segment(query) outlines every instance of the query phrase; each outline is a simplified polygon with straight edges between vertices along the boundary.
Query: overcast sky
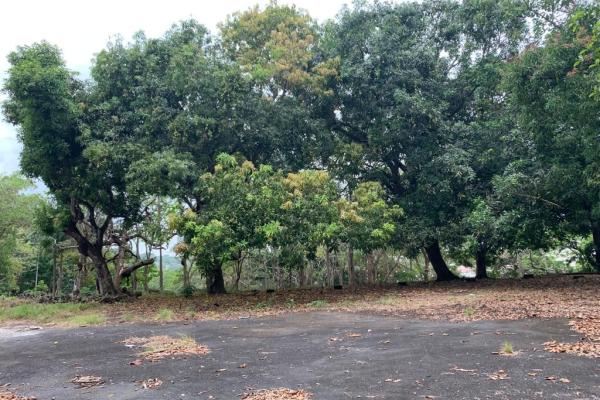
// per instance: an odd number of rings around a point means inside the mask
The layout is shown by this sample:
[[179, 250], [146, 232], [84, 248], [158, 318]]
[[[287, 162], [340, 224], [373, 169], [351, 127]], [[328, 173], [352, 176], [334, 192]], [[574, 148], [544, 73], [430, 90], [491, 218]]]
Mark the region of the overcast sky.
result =
[[[143, 30], [149, 37], [161, 36], [174, 23], [183, 19], [194, 18], [214, 32], [217, 23], [233, 12], [246, 9], [256, 4], [267, 4], [265, 0], [228, 0], [214, 1], [190, 0], [114, 0], [92, 1], [70, 0], [4, 0], [0, 14], [0, 79], [5, 82], [7, 66], [6, 56], [18, 46], [44, 40], [56, 45], [62, 49], [68, 68], [79, 72], [84, 77], [88, 77], [90, 62], [96, 52], [102, 49], [110, 38], [119, 35], [129, 40], [136, 31]], [[12, 173], [18, 169], [20, 146], [16, 138], [16, 131], [12, 126], [0, 119], [0, 174]], [[293, 3], [306, 10], [315, 18], [321, 21], [334, 16], [343, 4], [351, 2], [346, 0], [304, 0], [288, 1], [280, 0], [279, 3]]]

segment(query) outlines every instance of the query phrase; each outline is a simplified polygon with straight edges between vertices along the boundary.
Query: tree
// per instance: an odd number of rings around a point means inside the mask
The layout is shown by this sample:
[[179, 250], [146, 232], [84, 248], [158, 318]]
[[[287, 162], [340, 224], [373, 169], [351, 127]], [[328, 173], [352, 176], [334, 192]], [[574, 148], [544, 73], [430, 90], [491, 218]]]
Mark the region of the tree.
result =
[[199, 190], [203, 195], [200, 209], [185, 208], [177, 215], [171, 217], [171, 223], [185, 243], [185, 251], [192, 255], [206, 279], [206, 286], [209, 294], [225, 293], [225, 283], [223, 272], [224, 263], [240, 259], [245, 251], [252, 248], [262, 248], [271, 232], [272, 226], [277, 226], [275, 210], [282, 203], [278, 200], [277, 175], [269, 166], [256, 167], [249, 161], [239, 163], [233, 156], [222, 154], [217, 157], [217, 162], [212, 173], [205, 173], [200, 176], [198, 186]]
[[136, 158], [135, 148], [130, 141], [130, 130], [119, 130], [118, 117], [109, 111], [102, 113], [105, 104], [94, 89], [85, 88], [65, 66], [58, 49], [43, 42], [29, 46], [19, 48], [8, 57], [11, 65], [4, 90], [8, 95], [8, 100], [4, 105], [4, 113], [8, 120], [19, 127], [19, 137], [23, 144], [21, 168], [28, 176], [42, 179], [56, 200], [63, 216], [61, 220], [64, 231], [76, 241], [80, 253], [91, 260], [95, 268], [101, 294], [112, 297], [120, 295], [120, 288], [115, 287], [103, 250], [107, 239], [107, 231], [114, 219], [119, 219], [126, 227], [139, 217], [140, 198], [128, 194], [125, 179], [129, 163]]
[[592, 93], [597, 99], [600, 98], [600, 6], [591, 4], [588, 6], [582, 6], [571, 14], [570, 25], [571, 29], [577, 36], [577, 40], [583, 47], [580, 52], [578, 60], [576, 62], [575, 67], [584, 73], [589, 73], [595, 76], [596, 84]]
[[519, 134], [525, 136], [531, 145], [528, 160], [521, 160], [513, 170], [512, 195], [530, 200], [533, 205], [550, 210], [553, 216], [552, 224], [567, 232], [591, 237], [594, 244], [592, 254], [588, 255], [596, 269], [600, 271], [600, 179], [598, 175], [600, 168], [600, 141], [598, 137], [599, 123], [597, 118], [598, 102], [590, 96], [596, 81], [590, 75], [579, 73], [573, 68], [583, 47], [574, 34], [564, 26], [553, 31], [543, 47], [532, 47], [525, 49], [519, 57], [512, 62], [506, 77], [506, 86], [510, 94], [510, 103], [518, 121]]
[[396, 237], [402, 211], [397, 205], [388, 205], [385, 200], [385, 193], [379, 182], [364, 182], [359, 184], [353, 193], [350, 201], [343, 199], [339, 202], [341, 210], [340, 220], [343, 226], [342, 240], [348, 244], [349, 248], [348, 260], [349, 270], [349, 285], [353, 287], [354, 281], [352, 266], [353, 262], [352, 258], [354, 249], [361, 250], [367, 257], [367, 282], [371, 284], [375, 282], [376, 271], [373, 261], [372, 252], [379, 249], [385, 249], [394, 245], [393, 241]]
[[263, 100], [257, 114], [263, 113], [268, 122], [265, 131], [273, 147], [271, 152], [263, 153], [260, 159], [244, 153], [251, 161], [270, 164], [277, 168], [296, 170], [316, 165], [328, 143], [328, 132], [317, 109], [330, 98], [331, 91], [326, 83], [337, 73], [336, 60], [322, 57], [318, 50], [320, 38], [319, 26], [306, 12], [293, 6], [280, 5], [272, 1], [263, 10], [257, 6], [246, 11], [235, 13], [219, 26], [221, 49], [225, 57], [238, 65], [245, 74], [250, 76], [254, 91], [260, 94]]
[[406, 219], [402, 229], [407, 240], [415, 246], [425, 248], [439, 280], [455, 279], [442, 256], [439, 242], [453, 219], [463, 206], [467, 184], [473, 177], [466, 152], [454, 143], [446, 113], [449, 101], [456, 93], [451, 90], [452, 65], [445, 53], [455, 47], [456, 35], [435, 35], [436, 30], [443, 32], [441, 24], [449, 19], [442, 8], [439, 16], [433, 3], [419, 4], [410, 3], [399, 5], [358, 5], [354, 10], [346, 9], [340, 14], [336, 24], [328, 28], [329, 57], [340, 59], [340, 74], [335, 86], [335, 108], [329, 111], [336, 117], [332, 127], [338, 140], [338, 152], [329, 160], [336, 170], [346, 170], [343, 179], [374, 180], [381, 183], [395, 203], [406, 211]]
[[23, 264], [22, 256], [27, 250], [27, 235], [33, 226], [33, 215], [35, 210], [41, 203], [39, 196], [25, 192], [34, 186], [31, 181], [18, 174], [0, 176], [0, 292], [17, 290]]

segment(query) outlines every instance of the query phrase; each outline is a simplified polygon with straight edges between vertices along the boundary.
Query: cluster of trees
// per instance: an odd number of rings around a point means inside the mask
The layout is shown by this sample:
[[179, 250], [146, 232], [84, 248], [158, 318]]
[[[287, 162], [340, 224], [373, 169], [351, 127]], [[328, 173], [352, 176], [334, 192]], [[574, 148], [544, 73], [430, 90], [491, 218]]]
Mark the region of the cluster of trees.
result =
[[598, 90], [600, 64], [598, 6], [582, 0], [430, 0], [397, 4], [358, 2], [341, 10], [335, 19], [319, 24], [297, 7], [273, 3], [231, 15], [214, 35], [196, 21], [181, 21], [160, 38], [149, 38], [139, 32], [129, 44], [118, 40], [96, 55], [89, 81], [83, 81], [67, 69], [58, 48], [44, 42], [18, 48], [11, 56], [3, 115], [18, 128], [23, 147], [21, 166], [27, 176], [43, 180], [53, 198], [43, 213], [53, 229], [70, 237], [84, 263], [94, 266], [99, 293], [119, 297], [123, 278], [137, 279], [137, 271], [155, 262], [150, 251], [140, 254], [139, 243], [161, 249], [175, 235], [186, 287], [195, 268], [203, 273], [209, 293], [225, 292], [224, 265], [231, 266], [237, 286], [246, 256], [264, 254], [267, 267], [280, 286], [314, 284], [317, 271], [321, 283], [334, 284], [339, 270], [332, 259], [345, 252], [346, 274], [336, 279], [354, 284], [354, 250], [364, 256], [369, 282], [378, 251], [397, 251], [409, 259], [421, 254], [441, 281], [458, 278], [445, 260], [474, 266], [482, 279], [503, 253], [569, 246], [583, 264], [600, 271], [600, 129]]

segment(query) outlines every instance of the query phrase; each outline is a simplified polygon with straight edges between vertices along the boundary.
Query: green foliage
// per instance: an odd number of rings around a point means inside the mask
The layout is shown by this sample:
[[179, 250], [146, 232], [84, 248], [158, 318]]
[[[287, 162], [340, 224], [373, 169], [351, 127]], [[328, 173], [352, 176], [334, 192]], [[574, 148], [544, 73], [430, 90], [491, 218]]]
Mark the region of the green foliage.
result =
[[[600, 266], [600, 151], [598, 108], [600, 73], [600, 29], [598, 5], [564, 0], [480, 0], [474, 1], [432, 0], [403, 3], [357, 2], [320, 26], [302, 9], [274, 2], [231, 15], [213, 36], [195, 20], [181, 21], [156, 39], [138, 32], [130, 42], [114, 41], [96, 55], [89, 83], [67, 69], [58, 48], [44, 42], [18, 48], [10, 54], [3, 112], [7, 120], [18, 127], [23, 149], [21, 168], [26, 177], [41, 179], [51, 192], [47, 202], [27, 193], [32, 183], [18, 175], [0, 177], [0, 291], [43, 290], [42, 282], [54, 282], [53, 262], [58, 253], [65, 266], [63, 290], [75, 279], [76, 248], [94, 265], [102, 294], [119, 295], [113, 283], [114, 244], [131, 247], [130, 239], [140, 237], [151, 247], [164, 246], [176, 232], [182, 240], [174, 249], [187, 263], [199, 267], [210, 291], [224, 291], [224, 271], [239, 281], [245, 262], [256, 267], [248, 280], [268, 287], [271, 278], [304, 284], [305, 272], [320, 281], [343, 265], [342, 249], [357, 250], [357, 261], [382, 249], [414, 258], [424, 249], [439, 278], [454, 278], [443, 258], [478, 267], [478, 276], [506, 274], [501, 260], [512, 254], [569, 246], [577, 257], [577, 266]], [[167, 288], [189, 294], [200, 282], [167, 270]], [[422, 273], [418, 263], [402, 270], [391, 269], [385, 279], [413, 280]], [[155, 286], [155, 267], [148, 267], [150, 286]], [[94, 290], [94, 277], [89, 277], [82, 290]], [[543, 268], [560, 269], [548, 259]]]
[[7, 176], [0, 176], [0, 292], [15, 291], [18, 287], [20, 277], [27, 261], [35, 253], [27, 237], [32, 230], [34, 224], [33, 215], [37, 207], [41, 206], [42, 202], [38, 195], [26, 194], [33, 186], [32, 182], [17, 174]]

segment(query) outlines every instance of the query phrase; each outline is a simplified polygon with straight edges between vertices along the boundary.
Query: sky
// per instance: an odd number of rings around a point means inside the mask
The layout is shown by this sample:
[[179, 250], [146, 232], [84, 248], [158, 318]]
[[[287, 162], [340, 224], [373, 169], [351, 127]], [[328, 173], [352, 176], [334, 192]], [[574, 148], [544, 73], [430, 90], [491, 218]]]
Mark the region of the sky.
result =
[[[8, 68], [7, 55], [18, 46], [45, 40], [61, 48], [68, 68], [79, 73], [82, 78], [89, 77], [89, 69], [93, 56], [103, 48], [110, 39], [118, 35], [128, 40], [137, 31], [142, 30], [150, 37], [161, 36], [173, 23], [185, 19], [194, 18], [214, 32], [217, 24], [235, 11], [248, 9], [256, 4], [266, 5], [267, 0], [227, 0], [215, 1], [191, 0], [109, 0], [97, 1], [65, 0], [5, 0], [0, 11], [0, 81], [4, 82]], [[20, 145], [16, 137], [16, 129], [6, 122], [0, 116], [0, 175], [11, 173], [18, 170], [19, 166]], [[321, 21], [334, 17], [337, 12], [349, 0], [299, 0], [291, 1], [279, 0], [279, 4], [294, 4], [306, 10], [315, 18]], [[0, 93], [0, 101], [6, 99]]]

